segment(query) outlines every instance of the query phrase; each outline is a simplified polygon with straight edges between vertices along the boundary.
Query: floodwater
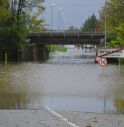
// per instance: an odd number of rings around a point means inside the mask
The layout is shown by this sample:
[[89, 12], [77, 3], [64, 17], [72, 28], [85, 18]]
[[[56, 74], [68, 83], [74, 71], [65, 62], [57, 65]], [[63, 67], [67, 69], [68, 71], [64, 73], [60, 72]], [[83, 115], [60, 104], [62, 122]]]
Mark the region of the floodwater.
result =
[[[76, 49], [70, 49], [67, 53], [58, 52], [51, 54], [51, 59], [43, 63], [38, 63], [36, 62], [32, 63], [30, 62], [28, 63], [10, 64], [7, 66], [0, 65], [0, 109], [40, 109], [44, 108], [49, 107], [57, 111], [77, 111], [90, 112], [105, 113], [124, 114], [124, 67], [122, 64], [119, 70], [119, 65], [113, 65], [109, 64], [105, 67], [101, 67], [94, 63], [94, 59], [83, 59], [82, 55], [84, 51]], [[86, 54], [88, 55], [91, 53], [87, 52]]]

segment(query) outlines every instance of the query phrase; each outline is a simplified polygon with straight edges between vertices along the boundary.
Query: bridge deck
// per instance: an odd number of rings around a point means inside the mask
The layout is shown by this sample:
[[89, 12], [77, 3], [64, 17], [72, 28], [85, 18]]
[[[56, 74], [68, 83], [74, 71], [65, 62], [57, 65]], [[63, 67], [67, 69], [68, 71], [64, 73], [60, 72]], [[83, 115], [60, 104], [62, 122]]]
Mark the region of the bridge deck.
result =
[[84, 33], [74, 32], [76, 33], [72, 32], [73, 33], [69, 32], [47, 32], [45, 33], [37, 33], [29, 34], [27, 37], [27, 39], [30, 39], [30, 42], [33, 42], [37, 44], [100, 44], [101, 40], [104, 40], [104, 33]]

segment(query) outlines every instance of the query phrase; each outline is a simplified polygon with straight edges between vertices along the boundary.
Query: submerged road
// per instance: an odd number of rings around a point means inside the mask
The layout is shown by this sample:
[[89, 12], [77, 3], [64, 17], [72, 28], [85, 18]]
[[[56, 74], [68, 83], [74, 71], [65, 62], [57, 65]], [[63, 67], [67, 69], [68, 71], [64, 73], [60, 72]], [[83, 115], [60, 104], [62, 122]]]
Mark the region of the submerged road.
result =
[[[71, 48], [65, 53], [61, 52], [51, 53], [51, 59], [50, 59], [44, 63], [26, 63], [10, 64], [7, 66], [0, 65], [0, 109], [7, 109], [5, 110], [0, 110], [0, 126], [19, 127], [59, 127], [57, 126], [64, 127], [99, 127], [124, 127], [124, 115], [120, 115], [124, 113], [124, 77], [123, 79], [124, 71], [124, 67], [122, 64], [120, 73], [119, 70], [118, 65], [109, 65], [104, 68], [102, 68], [94, 63], [94, 52], [85, 52], [81, 49], [77, 49]], [[95, 112], [93, 113], [83, 113], [85, 112]]]
[[[61, 52], [51, 53], [51, 59], [43, 63], [26, 63], [10, 64], [7, 66], [0, 65], [0, 108], [3, 109], [41, 109], [47, 106], [51, 108], [56, 111], [74, 111], [89, 112], [104, 113], [123, 114], [124, 112], [124, 77], [123, 79], [124, 71], [124, 66], [121, 64], [121, 72], [119, 73], [118, 65], [113, 65], [109, 64], [106, 68], [102, 68], [98, 65], [94, 63], [94, 59], [84, 59], [82, 55], [85, 52], [81, 49], [70, 49], [65, 53]], [[89, 52], [86, 53], [89, 54]]]

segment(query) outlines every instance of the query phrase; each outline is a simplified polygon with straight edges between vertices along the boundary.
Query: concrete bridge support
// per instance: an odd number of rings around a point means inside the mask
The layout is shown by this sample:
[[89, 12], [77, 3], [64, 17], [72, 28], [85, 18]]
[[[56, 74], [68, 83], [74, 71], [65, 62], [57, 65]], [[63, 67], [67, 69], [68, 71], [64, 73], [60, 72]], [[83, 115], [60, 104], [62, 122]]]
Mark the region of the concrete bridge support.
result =
[[40, 61], [47, 60], [49, 57], [49, 53], [46, 47], [44, 46], [46, 45], [39, 45], [33, 46], [27, 45], [23, 48], [21, 58], [22, 56], [22, 61]]
[[37, 46], [33, 48], [33, 61], [38, 61], [47, 60], [49, 58], [49, 54], [48, 49], [44, 46], [46, 45], [37, 45]]
[[[7, 58], [8, 62], [20, 62], [27, 61], [25, 62], [32, 61], [40, 61], [47, 60], [49, 58], [49, 54], [48, 49], [44, 46], [46, 45], [40, 45], [34, 46], [30, 45], [26, 45], [22, 48], [24, 49], [18, 50], [18, 51], [14, 49], [12, 50], [8, 50], [7, 53]], [[4, 55], [5, 55], [4, 51], [0, 51], [0, 63], [3, 63], [5, 61], [4, 58], [5, 60]]]
[[22, 61], [33, 61], [33, 47], [29, 45], [25, 45], [23, 49], [22, 50], [22, 55], [21, 58], [22, 56]]

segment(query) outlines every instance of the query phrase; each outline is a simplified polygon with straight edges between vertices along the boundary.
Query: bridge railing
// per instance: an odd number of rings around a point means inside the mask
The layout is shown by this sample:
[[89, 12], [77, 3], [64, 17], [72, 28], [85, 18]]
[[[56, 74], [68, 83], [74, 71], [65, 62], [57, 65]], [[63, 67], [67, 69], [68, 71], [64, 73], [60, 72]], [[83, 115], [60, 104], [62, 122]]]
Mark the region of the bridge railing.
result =
[[49, 30], [45, 31], [41, 31], [37, 33], [28, 33], [31, 35], [46, 35], [44, 34], [48, 35], [47, 34], [52, 35], [56, 34], [54, 35], [70, 35], [68, 34], [73, 35], [79, 35], [84, 34], [85, 35], [90, 34], [88, 35], [92, 34], [91, 35], [97, 34], [100, 35], [104, 35], [104, 32], [82, 32], [79, 30], [80, 31], [74, 30]]

